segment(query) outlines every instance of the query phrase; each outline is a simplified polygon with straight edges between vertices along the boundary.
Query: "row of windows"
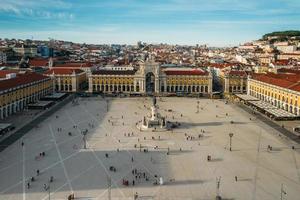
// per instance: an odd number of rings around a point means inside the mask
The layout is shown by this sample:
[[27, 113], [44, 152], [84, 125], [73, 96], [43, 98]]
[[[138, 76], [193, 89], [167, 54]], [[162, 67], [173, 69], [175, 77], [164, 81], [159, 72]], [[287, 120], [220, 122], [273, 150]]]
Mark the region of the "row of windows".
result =
[[[298, 101], [298, 97], [296, 95], [295, 97], [295, 101], [293, 98], [293, 95], [289, 96], [288, 94], [281, 94], [280, 95], [280, 91], [273, 91], [268, 88], [264, 88], [266, 89], [259, 87], [257, 87], [250, 85], [250, 90], [255, 91], [266, 96], [267, 96], [286, 102], [290, 102], [288, 103], [292, 104], [293, 100], [296, 102]], [[277, 94], [278, 92], [279, 94]]]
[[[33, 101], [34, 99], [38, 99], [42, 96], [48, 94], [52, 89], [53, 88], [48, 88], [43, 90], [42, 90], [34, 94], [30, 95], [27, 96], [22, 98], [24, 103], [28, 103]], [[3, 107], [7, 105], [12, 104], [17, 101], [19, 101], [22, 99], [17, 99], [15, 100], [14, 100], [10, 102], [5, 103], [1, 106]]]
[[[133, 85], [93, 85], [93, 91], [100, 91], [107, 92], [105, 91], [118, 92], [139, 92], [139, 86], [137, 85], [135, 89]], [[161, 88], [160, 88], [162, 92], [197, 92], [208, 93], [208, 86], [166, 86], [168, 87], [161, 86]]]
[[258, 95], [263, 96], [265, 99], [265, 96], [275, 99], [279, 101], [281, 101], [292, 105], [293, 104], [296, 106], [298, 105], [298, 102], [296, 101], [294, 101], [294, 104], [293, 101], [291, 98], [288, 102], [288, 98], [283, 97], [285, 96], [280, 96], [280, 95], [278, 96], [279, 98], [274, 97], [277, 95], [273, 96], [270, 96], [266, 95], [263, 93], [258, 92], [251, 90], [250, 89], [250, 94], [254, 94], [255, 96]]
[[292, 105], [288, 105], [288, 104], [283, 105], [283, 104], [280, 100], [276, 100], [276, 98], [273, 102], [271, 99], [267, 98], [263, 95], [253, 91], [250, 91], [250, 95], [254, 96], [263, 101], [270, 103], [272, 105], [289, 112], [295, 114], [295, 115], [299, 115], [300, 111], [297, 107], [297, 105], [298, 104], [294, 105], [294, 109]]
[[44, 84], [41, 86], [33, 86], [26, 88], [22, 88], [24, 89], [17, 90], [13, 92], [2, 95], [0, 97], [1, 102], [8, 103], [12, 101], [14, 101], [23, 98], [27, 96], [29, 96], [42, 90], [48, 89], [52, 87], [51, 86], [50, 84]]
[[118, 92], [116, 91], [123, 92], [135, 92], [133, 91], [139, 92], [139, 86], [136, 86], [136, 88], [134, 91], [134, 86], [132, 85], [121, 85], [123, 86], [119, 85], [93, 85], [93, 91], [99, 91], [106, 92], [104, 91]]
[[242, 89], [242, 92], [246, 91], [246, 87], [244, 85], [243, 87], [239, 86], [231, 86], [230, 88], [229, 86], [229, 91], [230, 93], [235, 92], [240, 92]]

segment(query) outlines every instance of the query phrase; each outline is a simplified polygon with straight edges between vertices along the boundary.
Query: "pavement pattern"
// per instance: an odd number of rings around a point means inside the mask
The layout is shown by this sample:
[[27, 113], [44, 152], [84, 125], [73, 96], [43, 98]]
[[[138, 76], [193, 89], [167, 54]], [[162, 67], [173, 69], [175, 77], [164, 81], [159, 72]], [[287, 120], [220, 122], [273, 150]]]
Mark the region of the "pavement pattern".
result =
[[[132, 200], [137, 193], [138, 199], [182, 200], [199, 200], [214, 199], [218, 193], [223, 199], [264, 200], [282, 199], [298, 200], [300, 195], [300, 145], [283, 136], [279, 136], [279, 132], [240, 108], [232, 104], [226, 104], [221, 100], [200, 99], [192, 98], [159, 98], [157, 102], [161, 115], [167, 116], [167, 120], [180, 123], [180, 127], [171, 131], [157, 132], [139, 131], [136, 127], [136, 123], [149, 113], [152, 102], [151, 98], [110, 98], [95, 97], [78, 99], [78, 103], [69, 103], [38, 125], [17, 141], [0, 153], [0, 200], [44, 200], [51, 199], [58, 200], [67, 199], [68, 195], [74, 193], [76, 199], [89, 200], [115, 199]], [[229, 133], [233, 133], [231, 150]], [[211, 156], [211, 160], [207, 161], [207, 156]], [[52, 176], [54, 181], [49, 181]], [[163, 184], [159, 184], [162, 178]]]

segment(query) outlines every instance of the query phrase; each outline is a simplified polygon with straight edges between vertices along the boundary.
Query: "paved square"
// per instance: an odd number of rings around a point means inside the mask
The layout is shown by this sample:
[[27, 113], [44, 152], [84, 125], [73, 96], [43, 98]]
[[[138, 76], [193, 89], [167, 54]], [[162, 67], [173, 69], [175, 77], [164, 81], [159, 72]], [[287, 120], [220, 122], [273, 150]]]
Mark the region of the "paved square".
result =
[[[224, 199], [259, 200], [269, 200], [280, 199], [281, 183], [286, 193], [282, 199], [298, 200], [300, 195], [300, 156], [298, 146], [288, 139], [278, 136], [278, 132], [259, 121], [247, 113], [233, 105], [226, 104], [221, 100], [198, 99], [188, 98], [166, 98], [158, 99], [159, 112], [169, 120], [181, 123], [180, 127], [172, 131], [160, 132], [140, 132], [134, 125], [146, 115], [152, 102], [150, 98], [115, 98], [106, 100], [99, 97], [80, 99], [77, 106], [70, 103], [40, 124], [21, 139], [0, 153], [0, 200], [47, 200], [50, 191], [51, 199], [66, 199], [69, 194], [74, 193], [76, 198], [85, 200], [108, 199], [108, 183], [111, 182], [111, 199], [133, 199], [134, 193], [138, 193], [140, 199], [159, 199], [164, 200], [171, 199], [215, 199], [217, 188], [216, 179], [220, 177], [220, 194]], [[87, 139], [87, 149], [84, 149], [82, 132], [88, 128]], [[51, 175], [55, 179], [50, 185], [50, 190], [45, 191], [44, 184], [48, 185]], [[232, 151], [229, 151], [229, 133], [233, 133], [232, 142]], [[164, 185], [156, 185], [160, 177], [164, 180]], [[123, 180], [128, 180], [129, 186], [123, 186]], [[187, 136], [193, 136], [195, 140], [186, 140]], [[115, 172], [110, 170], [110, 165], [116, 168]], [[272, 151], [266, 149], [268, 145], [272, 146]], [[208, 163], [207, 159], [208, 154], [212, 159]], [[199, 114], [197, 110], [197, 101], [199, 101]], [[45, 156], [40, 156], [40, 152], [45, 152]], [[34, 182], [30, 181], [31, 176], [35, 178]], [[37, 177], [36, 169], [41, 172]], [[29, 181], [30, 189], [26, 188]], [[24, 141], [24, 148], [20, 145]], [[291, 146], [297, 147], [294, 151]]]

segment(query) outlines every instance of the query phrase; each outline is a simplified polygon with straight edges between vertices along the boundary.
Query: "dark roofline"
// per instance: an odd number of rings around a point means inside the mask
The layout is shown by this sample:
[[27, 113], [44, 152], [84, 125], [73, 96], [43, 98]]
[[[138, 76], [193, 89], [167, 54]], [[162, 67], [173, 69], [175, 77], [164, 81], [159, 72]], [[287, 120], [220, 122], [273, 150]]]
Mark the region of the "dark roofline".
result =
[[95, 71], [94, 70], [93, 75], [135, 75], [135, 74], [137, 70], [97, 70], [99, 71]]

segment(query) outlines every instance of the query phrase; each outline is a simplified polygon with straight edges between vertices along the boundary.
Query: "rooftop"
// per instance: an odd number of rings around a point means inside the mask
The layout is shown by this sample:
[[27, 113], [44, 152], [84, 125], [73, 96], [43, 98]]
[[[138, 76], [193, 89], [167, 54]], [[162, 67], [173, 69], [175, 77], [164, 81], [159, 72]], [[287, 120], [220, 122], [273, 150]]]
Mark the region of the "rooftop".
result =
[[24, 74], [16, 74], [18, 75], [14, 78], [2, 80], [0, 82], [0, 91], [2, 91], [17, 87], [18, 86], [31, 83], [37, 81], [43, 80], [45, 79], [49, 79], [49, 78], [40, 74], [34, 73], [28, 73]]
[[83, 70], [71, 68], [52, 68], [50, 69], [43, 74], [55, 74], [66, 75], [70, 75], [74, 73], [77, 74], [81, 74], [79, 73], [85, 72]]
[[36, 58], [34, 59], [30, 59], [29, 61], [29, 65], [32, 66], [37, 67], [44, 66], [48, 66], [49, 60], [47, 59], [40, 59]]
[[208, 75], [208, 72], [200, 69], [167, 69], [163, 71], [167, 74], [165, 75]]
[[253, 74], [253, 76], [252, 78], [259, 81], [273, 85], [274, 85], [292, 90], [299, 92], [300, 92], [300, 75], [298, 74], [280, 74], [268, 73], [266, 74]]
[[98, 75], [102, 75], [100, 74], [107, 75], [133, 75], [135, 74], [137, 70], [133, 69], [135, 70], [112, 70], [102, 69], [100, 70], [94, 71], [93, 74]]
[[70, 63], [56, 64], [52, 67], [58, 67], [62, 68], [60, 67], [67, 68], [81, 68], [88, 67], [92, 67], [92, 64], [90, 63], [84, 63], [86, 62], [81, 63], [73, 62], [68, 62]]

